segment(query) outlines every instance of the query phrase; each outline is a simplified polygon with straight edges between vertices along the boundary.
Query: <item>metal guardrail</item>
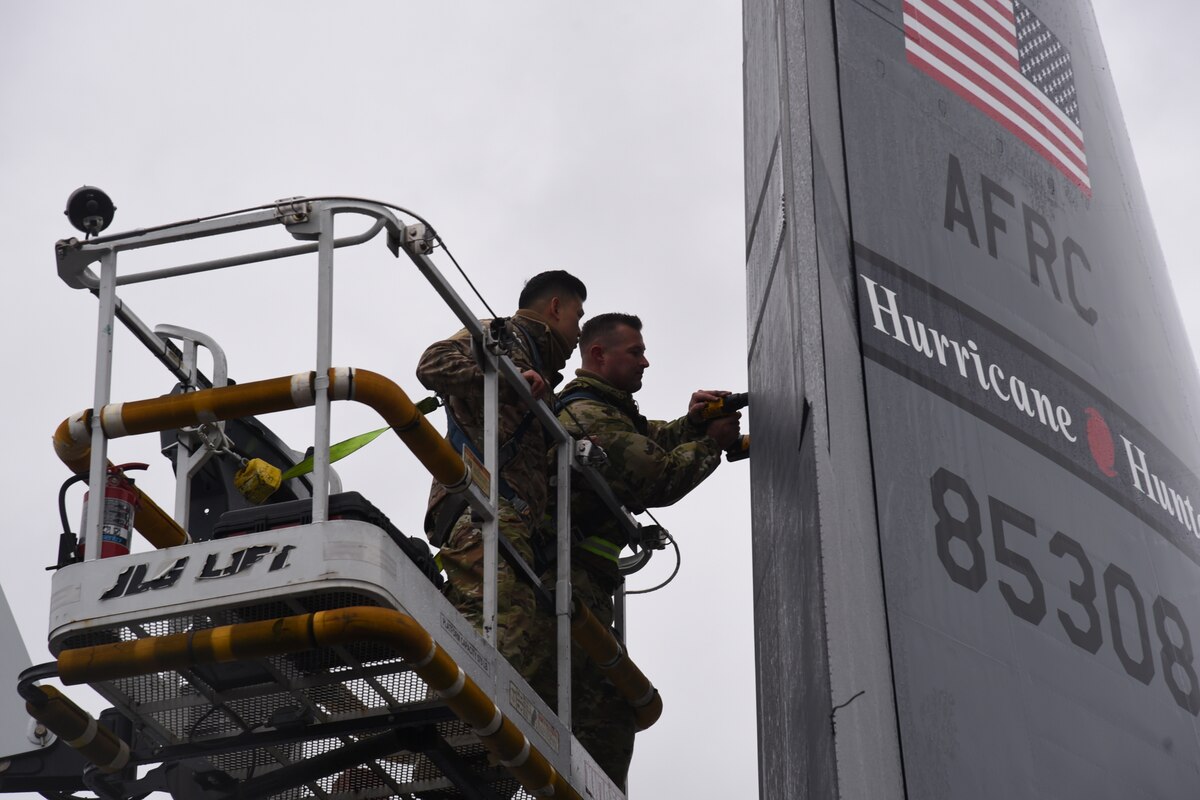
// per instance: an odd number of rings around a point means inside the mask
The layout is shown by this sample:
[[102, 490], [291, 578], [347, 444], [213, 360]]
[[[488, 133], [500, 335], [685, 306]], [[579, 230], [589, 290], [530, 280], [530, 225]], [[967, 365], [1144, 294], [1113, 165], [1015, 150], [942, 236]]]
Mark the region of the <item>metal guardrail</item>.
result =
[[[504, 379], [555, 442], [558, 507], [556, 605], [560, 717], [569, 728], [571, 715], [570, 471], [579, 471], [608, 506], [632, 541], [638, 541], [638, 525], [595, 470], [575, 459], [574, 441], [549, 407], [534, 398], [516, 366], [490, 338], [478, 318], [429, 258], [436, 234], [415, 214], [385, 203], [349, 197], [291, 198], [269, 205], [80, 241], [73, 238], [60, 241], [55, 246], [59, 277], [71, 287], [92, 291], [99, 299], [93, 408], [87, 422], [91, 437], [88, 467], [92, 497], [103, 496], [108, 437], [101, 422], [104, 408], [111, 403], [113, 321], [120, 321], [178, 378], [197, 386], [209, 383], [167, 338], [150, 329], [115, 293], [122, 286], [258, 263], [316, 252], [318, 256], [317, 341], [312, 404], [315, 408], [313, 491], [313, 522], [326, 520], [330, 477], [329, 458], [334, 250], [366, 243], [385, 231], [387, 246], [397, 258], [403, 250], [476, 341], [484, 378], [485, 418], [484, 466], [494, 476], [498, 460], [499, 380]], [[125, 274], [117, 272], [119, 253], [276, 225], [281, 225], [303, 244]], [[498, 540], [498, 480], [490, 480], [490, 497], [474, 499], [484, 517], [484, 636], [494, 647], [496, 639]], [[83, 529], [85, 559], [99, 554], [101, 503], [91, 503]], [[335, 235], [335, 218], [350, 215], [364, 216], [372, 221], [366, 231], [339, 238]], [[405, 224], [396, 212], [418, 219], [416, 224]], [[99, 261], [99, 276], [90, 268]]]

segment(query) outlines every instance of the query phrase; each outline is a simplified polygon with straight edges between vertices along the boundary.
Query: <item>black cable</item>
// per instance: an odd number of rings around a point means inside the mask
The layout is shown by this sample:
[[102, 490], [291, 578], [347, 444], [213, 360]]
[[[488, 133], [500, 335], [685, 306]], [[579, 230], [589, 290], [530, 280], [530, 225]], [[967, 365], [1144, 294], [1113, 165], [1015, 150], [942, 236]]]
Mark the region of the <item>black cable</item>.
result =
[[674, 538], [664, 529], [670, 543], [675, 550], [676, 560], [676, 564], [674, 569], [668, 578], [656, 586], [647, 589], [637, 590], [626, 590], [625, 595], [643, 594], [653, 592], [663, 588], [671, 582], [677, 575], [681, 566], [681, 552]]
[[198, 743], [193, 741], [199, 727], [210, 715], [219, 710], [224, 711], [224, 704], [218, 703], [214, 703], [198, 718], [191, 724], [184, 739], [190, 744], [194, 744], [202, 747], [204, 743]]
[[[675, 539], [662, 525], [648, 508], [643, 508], [641, 513], [645, 513], [662, 531], [675, 551], [676, 563], [672, 572], [663, 582], [651, 588], [639, 590], [626, 590], [625, 595], [630, 595], [650, 593], [663, 588], [675, 579], [681, 567], [681, 551]], [[585, 436], [590, 438], [590, 434], [578, 419], [570, 410], [569, 404], [562, 407]]]
[[313, 201], [339, 199], [375, 204], [393, 210], [417, 220], [426, 227], [429, 233], [436, 241], [449, 258], [473, 292], [494, 319], [497, 315], [487, 302], [450, 251], [445, 241], [431, 224], [423, 217], [410, 209], [387, 202], [376, 201], [365, 198], [337, 196], [326, 197], [304, 198]]
[[493, 318], [497, 316], [495, 312], [486, 301], [449, 250], [444, 241], [435, 231], [433, 235], [440, 244], [442, 249], [450, 259], [469, 286]]
[[[681, 567], [681, 551], [675, 539], [643, 503], [642, 510], [663, 532], [674, 549], [676, 557], [676, 564], [671, 574], [665, 581], [649, 589], [637, 590], [626, 590], [625, 595], [650, 593], [665, 587], [675, 578]], [[562, 407], [585, 437], [592, 438], [586, 428], [571, 411], [569, 404]]]
[[379, 203], [385, 207], [395, 210], [412, 217], [425, 225], [431, 235], [437, 242], [476, 296], [487, 310], [493, 319], [498, 316], [496, 314], [467, 275], [465, 271], [450, 251], [445, 241], [431, 224], [421, 216], [408, 209], [388, 203]]

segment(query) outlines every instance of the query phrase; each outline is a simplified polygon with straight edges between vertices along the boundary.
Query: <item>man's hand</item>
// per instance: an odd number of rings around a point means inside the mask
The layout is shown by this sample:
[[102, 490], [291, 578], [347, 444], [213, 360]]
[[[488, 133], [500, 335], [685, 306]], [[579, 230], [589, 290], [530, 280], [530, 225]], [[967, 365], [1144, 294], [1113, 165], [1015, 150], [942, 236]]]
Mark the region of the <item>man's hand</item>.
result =
[[687, 415], [690, 422], [696, 425], [701, 425], [704, 421], [702, 416], [705, 406], [709, 403], [717, 401], [723, 397], [728, 396], [731, 392], [724, 390], [698, 390], [692, 393]]
[[714, 439], [722, 450], [727, 450], [737, 442], [740, 436], [740, 423], [741, 413], [737, 412], [730, 415], [719, 417], [709, 422], [705, 434]]
[[546, 385], [544, 380], [540, 373], [533, 369], [529, 369], [521, 373], [529, 385], [530, 390], [534, 398], [540, 400], [545, 393]]

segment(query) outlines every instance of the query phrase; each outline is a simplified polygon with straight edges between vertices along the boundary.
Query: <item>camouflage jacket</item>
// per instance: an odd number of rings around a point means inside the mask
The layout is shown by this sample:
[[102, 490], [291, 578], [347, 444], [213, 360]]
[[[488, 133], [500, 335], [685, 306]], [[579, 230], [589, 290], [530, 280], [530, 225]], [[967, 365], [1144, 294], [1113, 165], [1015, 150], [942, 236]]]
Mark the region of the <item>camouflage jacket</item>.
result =
[[[602, 399], [581, 398], [572, 401], [558, 413], [560, 422], [576, 438], [590, 435], [607, 453], [607, 461], [596, 468], [608, 482], [619, 500], [632, 512], [674, 504], [708, 477], [720, 463], [721, 451], [716, 441], [705, 435], [703, 426], [694, 426], [685, 416], [670, 422], [648, 420], [641, 415], [632, 394], [615, 388], [594, 373], [577, 369], [577, 377], [565, 386], [558, 396], [563, 397], [579, 389]], [[573, 484], [571, 503], [572, 524], [579, 537], [573, 547], [574, 561], [615, 584], [618, 577], [617, 566], [610, 556], [629, 543], [608, 509], [579, 477]], [[590, 537], [598, 537], [612, 544], [616, 549], [587, 544]], [[609, 549], [608, 559], [595, 551]]]
[[[484, 404], [482, 370], [475, 357], [470, 333], [464, 328], [452, 336], [429, 346], [420, 359], [416, 373], [422, 384], [439, 395], [447, 405], [446, 414], [453, 413], [464, 432], [482, 453]], [[536, 312], [522, 309], [507, 321], [507, 329], [515, 343], [508, 355], [519, 371], [538, 368], [549, 388], [559, 384], [569, 351], [563, 341]], [[549, 457], [550, 441], [534, 419], [521, 437], [516, 455], [505, 466], [501, 474], [519, 497], [529, 504], [533, 519], [540, 520], [545, 513], [548, 490], [548, 476], [553, 467]], [[528, 410], [505, 380], [500, 378], [499, 442], [501, 446], [512, 437]], [[432, 489], [425, 524], [427, 534], [432, 530], [432, 512], [447, 493], [435, 480]], [[536, 346], [541, 362], [540, 369], [530, 348], [530, 337]], [[482, 320], [485, 329], [491, 320]]]

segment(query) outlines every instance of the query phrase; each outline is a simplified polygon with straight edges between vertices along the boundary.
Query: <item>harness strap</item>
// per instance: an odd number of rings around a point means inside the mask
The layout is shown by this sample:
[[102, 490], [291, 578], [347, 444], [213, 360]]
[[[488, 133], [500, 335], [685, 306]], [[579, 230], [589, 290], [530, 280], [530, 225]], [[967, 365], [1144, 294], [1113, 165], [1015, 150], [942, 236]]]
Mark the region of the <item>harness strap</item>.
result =
[[577, 543], [577, 547], [582, 550], [610, 561], [615, 564], [619, 564], [619, 558], [622, 547], [602, 537], [596, 536], [590, 536]]
[[[521, 440], [528, 431], [535, 418], [533, 411], [528, 409], [511, 435], [499, 448], [497, 469], [498, 489], [499, 495], [509, 502], [518, 513], [525, 517], [529, 517], [530, 509], [528, 504], [508, 483], [502, 475], [503, 468], [517, 455]], [[465, 445], [480, 461], [484, 461], [484, 456], [477, 444], [468, 436], [460, 424], [446, 397], [445, 405], [447, 416], [447, 438], [455, 449], [460, 452]], [[540, 351], [534, 337], [515, 319], [511, 319], [512, 324], [522, 335], [525, 347], [529, 354], [535, 368], [541, 374], [545, 374]]]
[[555, 404], [555, 413], [558, 414], [571, 403], [584, 399], [590, 400], [608, 405], [613, 405], [607, 400], [595, 392], [587, 389], [578, 388], [564, 393], [557, 398]]
[[[600, 536], [590, 536], [577, 540], [575, 547], [579, 550], [584, 551], [619, 565], [619, 559], [623, 546], [614, 543]], [[559, 396], [555, 403], [555, 413], [559, 414], [572, 403], [581, 400], [589, 400], [606, 405], [612, 405], [611, 401], [598, 393], [589, 389], [581, 388], [576, 388]], [[555, 519], [557, 516], [557, 507], [554, 511]]]
[[[517, 453], [520, 438], [528, 428], [533, 414], [528, 413], [514, 432], [513, 436], [501, 446], [497, 471], [499, 495], [505, 499], [524, 517], [528, 514], [529, 506], [506, 481], [501, 472]], [[447, 403], [447, 437], [451, 444], [457, 451], [461, 451], [465, 445], [481, 462], [485, 458], [473, 440], [466, 434], [449, 405]]]
[[523, 325], [515, 318], [510, 318], [514, 328], [522, 334], [526, 348], [529, 352], [534, 367], [541, 375], [546, 375], [546, 372], [539, 348], [535, 339]]

